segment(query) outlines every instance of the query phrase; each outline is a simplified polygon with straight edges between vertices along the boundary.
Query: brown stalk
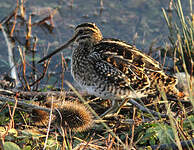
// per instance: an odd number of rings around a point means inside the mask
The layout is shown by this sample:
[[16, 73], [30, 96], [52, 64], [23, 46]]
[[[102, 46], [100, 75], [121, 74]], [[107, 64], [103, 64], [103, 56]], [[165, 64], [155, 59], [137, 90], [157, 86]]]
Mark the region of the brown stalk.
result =
[[53, 17], [57, 11], [56, 10], [52, 10], [54, 11], [50, 12], [49, 19], [49, 21], [52, 27], [54, 28], [54, 26]]
[[32, 27], [31, 20], [31, 16], [30, 14], [28, 22], [27, 31], [26, 40], [29, 40], [31, 37], [31, 25]]
[[29, 19], [27, 24], [27, 28], [26, 41], [26, 47], [29, 51], [30, 50], [30, 46], [31, 32], [31, 25], [32, 27], [31, 22], [31, 16], [30, 14]]
[[188, 137], [183, 130], [183, 129], [180, 125], [177, 120], [174, 120], [178, 131], [180, 132], [181, 135], [182, 133], [182, 137], [183, 135], [185, 139], [188, 140], [189, 140]]
[[52, 27], [54, 27], [53, 18], [54, 14], [55, 15], [57, 11], [55, 8], [53, 11], [48, 14], [50, 15], [46, 17], [39, 21], [33, 23], [32, 26], [37, 25], [45, 24], [45, 23], [48, 19]]
[[25, 82], [27, 90], [30, 91], [30, 87], [26, 78], [26, 65], [25, 56], [25, 52], [22, 52], [22, 49], [19, 47], [20, 56], [22, 61], [23, 69], [22, 68], [23, 72], [23, 78]]
[[25, 18], [25, 11], [24, 4], [24, 0], [21, 0], [20, 11], [22, 19], [23, 18]]
[[109, 133], [109, 138], [111, 138], [111, 140], [107, 148], [107, 150], [111, 150], [114, 142], [115, 142], [115, 137], [114, 137], [110, 134]]
[[10, 125], [11, 128], [14, 127], [14, 117], [15, 111], [17, 107], [17, 101], [18, 103], [17, 96], [16, 94], [15, 99], [15, 104], [13, 108], [13, 111], [12, 111], [10, 124], [11, 126]]
[[92, 136], [91, 136], [89, 141], [84, 145], [83, 149], [87, 149], [87, 145], [88, 147], [90, 143], [93, 139], [95, 135], [95, 134], [94, 132]]
[[[132, 149], [133, 145], [134, 135], [135, 128], [135, 124], [133, 122], [131, 130], [131, 137], [129, 145], [129, 149]], [[136, 111], [136, 107], [133, 106], [133, 119], [135, 123]]]
[[17, 16], [17, 12], [18, 10], [19, 4], [18, 0], [17, 1], [17, 6], [14, 12], [14, 23], [11, 30], [10, 35], [10, 37], [13, 37], [13, 33], [15, 29]]
[[6, 135], [7, 135], [9, 130], [14, 127], [14, 118], [15, 110], [17, 106], [17, 101], [18, 103], [16, 95], [15, 97], [15, 104], [13, 108], [13, 110], [11, 113], [11, 109], [9, 103], [8, 105], [10, 116], [11, 117], [8, 127], [6, 131], [1, 137], [2, 140], [3, 138], [3, 142]]

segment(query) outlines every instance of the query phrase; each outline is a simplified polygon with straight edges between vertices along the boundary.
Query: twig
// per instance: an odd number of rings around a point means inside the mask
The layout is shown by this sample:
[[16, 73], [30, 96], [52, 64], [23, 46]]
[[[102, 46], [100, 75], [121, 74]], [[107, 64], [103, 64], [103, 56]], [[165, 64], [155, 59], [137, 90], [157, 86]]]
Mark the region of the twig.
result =
[[[50, 112], [50, 109], [48, 108], [41, 107], [36, 105], [25, 103], [27, 102], [22, 102], [22, 100], [18, 101], [17, 100], [17, 104], [28, 108], [35, 109], [44, 110], [42, 111]], [[0, 96], [0, 101], [9, 102], [16, 103], [16, 101], [15, 100]]]
[[4, 17], [0, 22], [0, 29], [1, 27], [1, 26], [8, 22], [15, 14], [15, 12], [16, 14], [15, 9], [10, 13], [11, 14], [7, 16], [9, 17]]
[[[135, 124], [132, 124], [131, 135], [131, 137], [129, 146], [130, 150], [133, 146], [134, 134], [135, 128]], [[134, 106], [133, 108], [133, 120], [135, 120], [136, 112], [136, 108]]]
[[166, 118], [168, 118], [168, 115], [164, 114], [162, 114], [153, 110], [151, 110], [139, 104], [139, 103], [132, 99], [131, 99], [129, 100], [128, 101], [128, 102], [134, 105], [139, 109], [144, 112], [150, 113], [151, 114], [155, 116]]
[[18, 46], [19, 51], [22, 63], [23, 67], [22, 71], [23, 75], [23, 78], [26, 86], [25, 90], [27, 88], [28, 91], [30, 91], [30, 87], [26, 78], [26, 62], [25, 55], [25, 51], [21, 51], [23, 50]]
[[7, 135], [9, 130], [13, 127], [14, 127], [14, 121], [13, 116], [14, 118], [15, 110], [16, 108], [18, 103], [16, 102], [18, 102], [17, 99], [17, 97], [14, 101], [15, 103], [12, 113], [10, 108], [9, 104], [8, 106], [10, 115], [11, 118], [7, 129], [6, 128], [6, 132], [2, 135], [1, 136], [2, 139], [4, 139], [6, 135]]
[[13, 35], [17, 21], [16, 21], [18, 13], [19, 12], [17, 12], [19, 7], [19, 3], [18, 0], [17, 1], [17, 6], [14, 13], [14, 20], [12, 28], [10, 33], [10, 37], [13, 37]]

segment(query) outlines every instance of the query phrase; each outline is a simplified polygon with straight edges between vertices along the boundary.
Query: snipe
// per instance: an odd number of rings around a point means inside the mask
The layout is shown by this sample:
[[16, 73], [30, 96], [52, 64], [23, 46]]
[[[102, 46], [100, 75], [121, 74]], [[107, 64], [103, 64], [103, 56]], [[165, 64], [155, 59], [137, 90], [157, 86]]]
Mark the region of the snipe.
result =
[[50, 54], [39, 61], [39, 63], [49, 58], [53, 55], [65, 48], [74, 41], [78, 43], [78, 47], [73, 50], [72, 58], [71, 71], [73, 77], [76, 82], [90, 94], [105, 99], [112, 99], [112, 107], [108, 110], [101, 116], [103, 116], [112, 111], [115, 111], [118, 105], [118, 100], [122, 99], [131, 98], [140, 98], [145, 97], [151, 94], [158, 94], [161, 88], [168, 94], [172, 95], [179, 96], [179, 91], [175, 87], [177, 81], [175, 77], [168, 75], [163, 71], [158, 62], [149, 56], [140, 51], [136, 48], [122, 41], [116, 39], [104, 38], [103, 37], [100, 30], [95, 24], [91, 23], [85, 23], [78, 25], [75, 29], [74, 37], [65, 44]]

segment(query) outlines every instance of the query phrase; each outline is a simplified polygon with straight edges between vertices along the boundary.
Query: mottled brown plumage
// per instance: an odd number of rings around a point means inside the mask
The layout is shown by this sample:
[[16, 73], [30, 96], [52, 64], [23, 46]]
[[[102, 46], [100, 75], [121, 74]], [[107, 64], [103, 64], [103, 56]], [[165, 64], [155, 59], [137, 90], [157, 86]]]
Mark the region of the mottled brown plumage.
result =
[[40, 62], [50, 57], [54, 54], [66, 47], [72, 42], [74, 41], [78, 43], [78, 47], [73, 50], [72, 59], [72, 67], [71, 71], [75, 81], [90, 94], [100, 97], [104, 99], [111, 99], [113, 103], [111, 108], [102, 115], [104, 115], [112, 111], [114, 111], [117, 106], [118, 99], [129, 98], [138, 98], [145, 97], [151, 94], [158, 94], [161, 88], [163, 88], [165, 92], [176, 95], [180, 92], [175, 88], [177, 81], [175, 77], [166, 74], [162, 69], [159, 63], [151, 57], [140, 51], [137, 48], [117, 39], [107, 39], [103, 38], [101, 33], [99, 29], [95, 24], [91, 23], [83, 23], [76, 27], [74, 36], [69, 42], [41, 60]]

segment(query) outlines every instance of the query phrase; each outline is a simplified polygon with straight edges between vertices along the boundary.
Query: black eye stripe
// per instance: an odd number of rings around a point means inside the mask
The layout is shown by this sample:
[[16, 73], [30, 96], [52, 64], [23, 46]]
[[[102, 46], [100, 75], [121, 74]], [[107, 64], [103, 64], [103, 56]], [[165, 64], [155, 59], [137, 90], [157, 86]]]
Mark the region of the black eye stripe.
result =
[[90, 39], [92, 37], [88, 36], [82, 36], [78, 38], [78, 42], [80, 40], [86, 39]]
[[94, 24], [90, 23], [84, 23], [82, 24], [81, 24], [76, 27], [76, 29], [81, 27], [85, 27], [96, 28]]
[[89, 33], [94, 33], [94, 31], [90, 29], [82, 29], [78, 31], [78, 34]]

